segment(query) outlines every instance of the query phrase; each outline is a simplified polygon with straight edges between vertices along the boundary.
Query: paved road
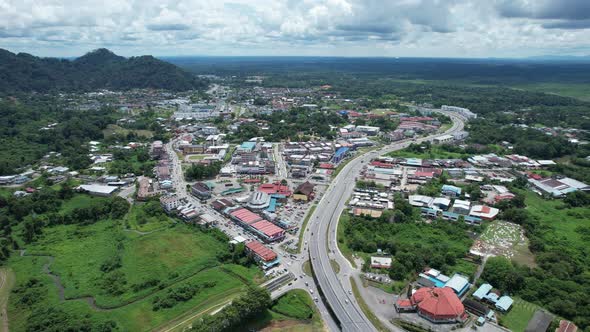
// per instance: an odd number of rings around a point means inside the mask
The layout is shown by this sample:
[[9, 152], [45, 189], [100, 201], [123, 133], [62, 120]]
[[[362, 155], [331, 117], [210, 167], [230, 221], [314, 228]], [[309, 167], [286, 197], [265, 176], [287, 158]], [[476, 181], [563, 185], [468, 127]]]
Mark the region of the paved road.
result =
[[330, 258], [340, 262], [346, 260], [339, 251], [336, 242], [336, 232], [338, 220], [347, 200], [350, 196], [355, 186], [355, 177], [359, 172], [364, 164], [381, 154], [405, 148], [412, 143], [419, 143], [425, 141], [431, 141], [435, 138], [446, 134], [450, 134], [462, 130], [464, 125], [463, 119], [449, 113], [444, 114], [451, 116], [454, 125], [443, 134], [438, 134], [411, 141], [407, 140], [394, 143], [379, 150], [366, 153], [349, 162], [338, 175], [329, 187], [314, 213], [308, 226], [310, 235], [306, 236], [310, 244], [309, 251], [315, 275], [327, 303], [340, 323], [342, 331], [375, 331], [375, 328], [364, 314], [350, 292], [350, 283], [347, 277], [338, 276], [333, 270], [330, 263]]

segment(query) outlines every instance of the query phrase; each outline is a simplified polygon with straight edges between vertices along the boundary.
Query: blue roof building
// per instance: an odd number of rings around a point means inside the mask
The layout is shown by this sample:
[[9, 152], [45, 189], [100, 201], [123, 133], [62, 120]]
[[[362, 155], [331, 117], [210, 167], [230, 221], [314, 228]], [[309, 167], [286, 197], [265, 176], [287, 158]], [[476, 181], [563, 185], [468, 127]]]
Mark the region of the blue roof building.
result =
[[462, 275], [458, 274], [454, 274], [445, 284], [445, 287], [449, 287], [453, 289], [458, 296], [461, 296], [469, 289], [470, 285], [468, 278]]
[[349, 148], [347, 147], [340, 147], [335, 153], [333, 157], [333, 162], [335, 163], [339, 163], [346, 155], [349, 150]]
[[414, 158], [406, 158], [406, 164], [410, 166], [422, 166], [422, 159]]
[[443, 195], [451, 196], [456, 197], [460, 196], [462, 192], [462, 189], [458, 187], [450, 185], [443, 185], [441, 191]]
[[499, 298], [495, 305], [496, 309], [502, 312], [506, 312], [509, 310], [513, 303], [514, 302], [512, 298], [508, 296], [503, 296]]
[[489, 284], [485, 283], [486, 284], [482, 284], [473, 294], [473, 297], [477, 299], [478, 300], [482, 300], [493, 288], [493, 286]]
[[256, 142], [252, 142], [246, 141], [247, 142], [243, 142], [238, 148], [238, 151], [241, 152], [252, 152], [256, 147]]

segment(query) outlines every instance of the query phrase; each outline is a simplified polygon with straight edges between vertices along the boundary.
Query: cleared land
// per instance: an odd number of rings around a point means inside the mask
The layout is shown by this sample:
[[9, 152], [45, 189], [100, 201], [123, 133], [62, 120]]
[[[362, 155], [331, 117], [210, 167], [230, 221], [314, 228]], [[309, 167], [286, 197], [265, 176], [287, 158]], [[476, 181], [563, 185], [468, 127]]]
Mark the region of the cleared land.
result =
[[106, 129], [103, 130], [103, 134], [105, 138], [106, 138], [115, 134], [122, 135], [127, 135], [132, 132], [137, 136], [143, 137], [145, 138], [149, 138], [153, 137], [153, 132], [148, 130], [132, 130], [123, 128], [117, 125], [111, 124], [109, 124]]
[[500, 317], [500, 322], [514, 332], [523, 332], [534, 313], [540, 307], [534, 304], [525, 301], [519, 298], [514, 298], [515, 301], [511, 310], [507, 314]]
[[524, 231], [521, 226], [516, 224], [502, 221], [494, 221], [489, 224], [486, 229], [472, 247], [472, 250], [496, 256], [503, 256], [507, 258], [512, 259], [521, 264], [525, 264], [529, 266], [534, 266], [534, 256], [528, 248], [528, 241], [524, 235]]

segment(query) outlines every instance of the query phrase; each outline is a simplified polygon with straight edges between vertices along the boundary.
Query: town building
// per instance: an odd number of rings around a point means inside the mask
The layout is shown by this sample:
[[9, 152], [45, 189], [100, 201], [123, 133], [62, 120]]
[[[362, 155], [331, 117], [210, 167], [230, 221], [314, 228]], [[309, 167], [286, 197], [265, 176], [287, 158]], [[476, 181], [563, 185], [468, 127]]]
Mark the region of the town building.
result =
[[307, 181], [298, 186], [295, 190], [294, 193], [295, 193], [293, 198], [297, 200], [308, 201], [313, 200], [314, 196], [315, 196], [314, 189], [314, 185]]
[[271, 201], [271, 197], [267, 193], [259, 191], [256, 191], [251, 195], [249, 200], [247, 204], [247, 206], [249, 209], [254, 211], [259, 210], [263, 210], [269, 208], [270, 203]]
[[495, 219], [499, 212], [499, 209], [496, 208], [483, 205], [474, 205], [471, 209], [468, 215], [486, 220], [491, 220]]
[[442, 105], [441, 108], [442, 111], [453, 112], [458, 114], [464, 117], [469, 120], [469, 119], [473, 119], [477, 118], [477, 114], [476, 114], [472, 112], [468, 109], [454, 106]]
[[191, 187], [191, 191], [192, 195], [193, 195], [201, 200], [205, 200], [211, 198], [211, 190], [208, 185], [202, 182], [197, 182]]
[[253, 240], [246, 243], [245, 247], [248, 253], [252, 255], [255, 261], [259, 263], [264, 269], [268, 269], [280, 263], [278, 256], [272, 249], [268, 248], [261, 243], [255, 240]]
[[441, 191], [442, 195], [448, 196], [451, 197], [457, 197], [461, 196], [462, 190], [460, 187], [458, 187], [450, 185], [443, 185]]
[[94, 196], [99, 196], [106, 197], [110, 196], [120, 188], [113, 186], [102, 185], [96, 184], [91, 184], [89, 185], [80, 185], [80, 186], [76, 188], [79, 190], [87, 193]]
[[160, 203], [162, 207], [167, 213], [171, 213], [183, 204], [182, 200], [178, 197], [173, 195], [169, 196], [164, 196], [160, 197]]

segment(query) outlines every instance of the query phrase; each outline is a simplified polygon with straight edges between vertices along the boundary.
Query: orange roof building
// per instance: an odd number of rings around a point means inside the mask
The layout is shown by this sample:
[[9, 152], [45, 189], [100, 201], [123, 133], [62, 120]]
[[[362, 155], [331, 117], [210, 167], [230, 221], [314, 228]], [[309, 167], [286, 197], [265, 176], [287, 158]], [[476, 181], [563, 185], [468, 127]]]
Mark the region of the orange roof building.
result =
[[419, 289], [412, 295], [410, 299], [401, 299], [396, 302], [395, 307], [398, 312], [416, 312], [422, 317], [434, 323], [451, 323], [464, 322], [467, 318], [464, 306], [453, 290], [448, 287], [439, 288], [435, 287], [424, 287]]

